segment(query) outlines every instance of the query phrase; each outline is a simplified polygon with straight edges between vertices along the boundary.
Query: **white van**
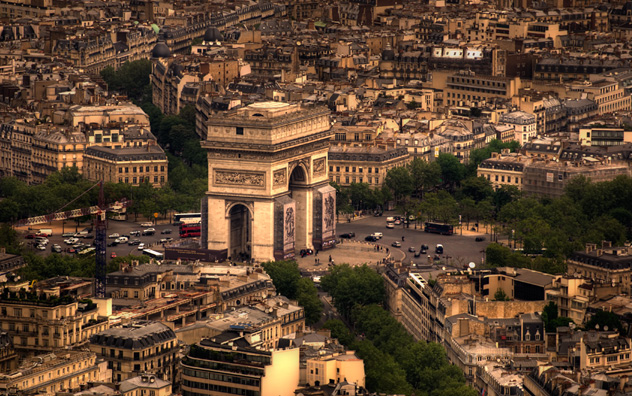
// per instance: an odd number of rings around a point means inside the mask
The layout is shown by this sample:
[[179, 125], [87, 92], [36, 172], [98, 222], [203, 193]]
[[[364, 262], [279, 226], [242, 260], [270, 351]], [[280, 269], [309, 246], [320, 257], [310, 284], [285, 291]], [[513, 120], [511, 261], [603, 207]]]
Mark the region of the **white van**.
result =
[[35, 236], [38, 236], [49, 237], [53, 235], [53, 233], [52, 229], [39, 229]]
[[374, 233], [370, 235], [374, 237], [377, 239], [381, 239], [383, 237], [383, 233], [379, 232], [374, 232]]

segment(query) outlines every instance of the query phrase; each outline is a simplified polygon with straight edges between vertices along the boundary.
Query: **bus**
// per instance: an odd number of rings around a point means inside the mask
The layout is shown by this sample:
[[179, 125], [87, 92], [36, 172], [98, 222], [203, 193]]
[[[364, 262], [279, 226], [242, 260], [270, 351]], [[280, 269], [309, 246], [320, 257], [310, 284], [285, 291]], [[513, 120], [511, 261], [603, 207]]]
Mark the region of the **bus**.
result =
[[426, 222], [424, 231], [427, 232], [436, 233], [446, 235], [452, 235], [454, 231], [452, 225], [443, 223]]
[[176, 213], [178, 214], [174, 214], [173, 221], [173, 225], [189, 224], [196, 223], [200, 223], [201, 221], [201, 213]]
[[150, 249], [144, 249], [142, 252], [143, 254], [148, 256], [154, 259], [159, 260], [163, 260], [164, 256], [163, 253], [158, 252]]
[[180, 238], [195, 237], [200, 237], [201, 235], [201, 226], [200, 222], [195, 224], [182, 224], [181, 223], [179, 232]]

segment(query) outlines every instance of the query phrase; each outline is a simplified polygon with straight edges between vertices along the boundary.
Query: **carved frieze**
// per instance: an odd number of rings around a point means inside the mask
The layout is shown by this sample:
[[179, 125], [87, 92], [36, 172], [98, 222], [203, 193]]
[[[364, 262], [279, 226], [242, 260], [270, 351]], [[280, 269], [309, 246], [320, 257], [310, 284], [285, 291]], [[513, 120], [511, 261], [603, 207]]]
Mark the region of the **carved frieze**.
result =
[[273, 183], [274, 187], [283, 187], [287, 185], [287, 170], [286, 168], [274, 171], [273, 176]]
[[326, 173], [326, 168], [325, 170], [326, 165], [326, 161], [325, 156], [321, 158], [315, 159], [313, 162], [313, 172], [314, 176], [320, 176]]
[[235, 171], [231, 170], [216, 170], [214, 172], [214, 184], [219, 185], [231, 185], [249, 187], [265, 187], [265, 174], [262, 172]]

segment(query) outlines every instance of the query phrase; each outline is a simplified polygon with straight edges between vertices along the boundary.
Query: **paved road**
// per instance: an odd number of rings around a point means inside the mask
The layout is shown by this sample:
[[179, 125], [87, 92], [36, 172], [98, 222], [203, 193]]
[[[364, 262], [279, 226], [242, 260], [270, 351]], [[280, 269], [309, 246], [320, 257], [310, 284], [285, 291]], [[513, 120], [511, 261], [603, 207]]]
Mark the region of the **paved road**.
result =
[[[160, 224], [152, 227], [156, 230], [155, 234], [150, 236], [130, 237], [130, 240], [134, 239], [138, 239], [147, 246], [144, 247], [163, 251], [160, 239], [170, 237], [175, 240], [179, 240], [178, 227], [167, 224]], [[51, 253], [51, 246], [58, 243], [62, 249], [70, 248], [63, 241], [70, 237], [62, 237], [62, 229], [60, 224], [36, 226], [33, 227], [32, 234], [40, 228], [54, 228], [54, 235], [48, 238], [49, 242], [44, 251], [36, 250], [32, 247], [31, 248], [40, 255], [47, 255]], [[116, 221], [108, 220], [107, 236], [116, 233], [129, 236], [129, 232], [135, 230], [141, 231], [150, 227], [140, 227], [139, 222], [125, 221]], [[107, 247], [106, 255], [109, 262], [113, 251], [117, 256], [138, 255], [142, 254], [137, 246], [130, 246], [126, 243], [111, 247]], [[75, 223], [67, 222], [64, 228], [64, 232], [75, 232]], [[94, 239], [79, 239], [79, 243], [84, 243], [92, 246]], [[171, 229], [171, 234], [161, 234], [162, 230]], [[78, 227], [78, 231], [83, 230], [88, 224], [82, 225]], [[107, 244], [116, 239], [107, 237]], [[25, 242], [32, 242], [35, 240], [24, 239]], [[25, 229], [20, 232], [26, 232]], [[90, 234], [94, 235], [94, 231]]]
[[[483, 251], [489, 243], [489, 236], [481, 232], [464, 231], [464, 235], [460, 235], [460, 230], [456, 230], [456, 234], [448, 236], [423, 232], [421, 229], [415, 229], [412, 223], [409, 228], [405, 228], [401, 225], [391, 229], [386, 229], [386, 217], [395, 215], [395, 212], [384, 212], [382, 217], [367, 217], [347, 223], [338, 223], [337, 228], [337, 233], [355, 232], [357, 240], [363, 240], [367, 236], [375, 232], [382, 232], [384, 236], [378, 243], [394, 251], [393, 258], [397, 259], [399, 254], [406, 262], [411, 260], [417, 264], [425, 264], [429, 261], [427, 257], [414, 258], [414, 253], [408, 252], [409, 246], [419, 250], [422, 244], [427, 244], [430, 248], [427, 254], [434, 256], [436, 244], [442, 244], [444, 248], [443, 260], [448, 264], [456, 266], [465, 266], [470, 262], [481, 263], [484, 257]], [[395, 248], [390, 245], [397, 240], [402, 243], [402, 248]], [[475, 236], [485, 236], [485, 242], [475, 242]], [[402, 235], [405, 240], [402, 242]]]

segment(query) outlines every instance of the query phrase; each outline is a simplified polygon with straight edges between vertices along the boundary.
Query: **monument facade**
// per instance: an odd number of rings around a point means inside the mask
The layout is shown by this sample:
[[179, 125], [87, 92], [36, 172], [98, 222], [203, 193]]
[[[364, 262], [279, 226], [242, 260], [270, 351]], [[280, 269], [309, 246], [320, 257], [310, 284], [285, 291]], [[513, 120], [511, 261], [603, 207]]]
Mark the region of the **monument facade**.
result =
[[208, 156], [208, 191], [202, 202], [202, 230], [201, 247], [212, 251], [220, 258], [267, 260], [292, 258], [301, 249], [326, 249], [335, 245], [335, 224], [336, 190], [328, 184], [328, 159], [329, 141], [331, 137], [329, 111], [323, 107], [308, 107], [277, 102], [262, 102], [211, 117], [205, 122], [205, 139], [201, 143]]

